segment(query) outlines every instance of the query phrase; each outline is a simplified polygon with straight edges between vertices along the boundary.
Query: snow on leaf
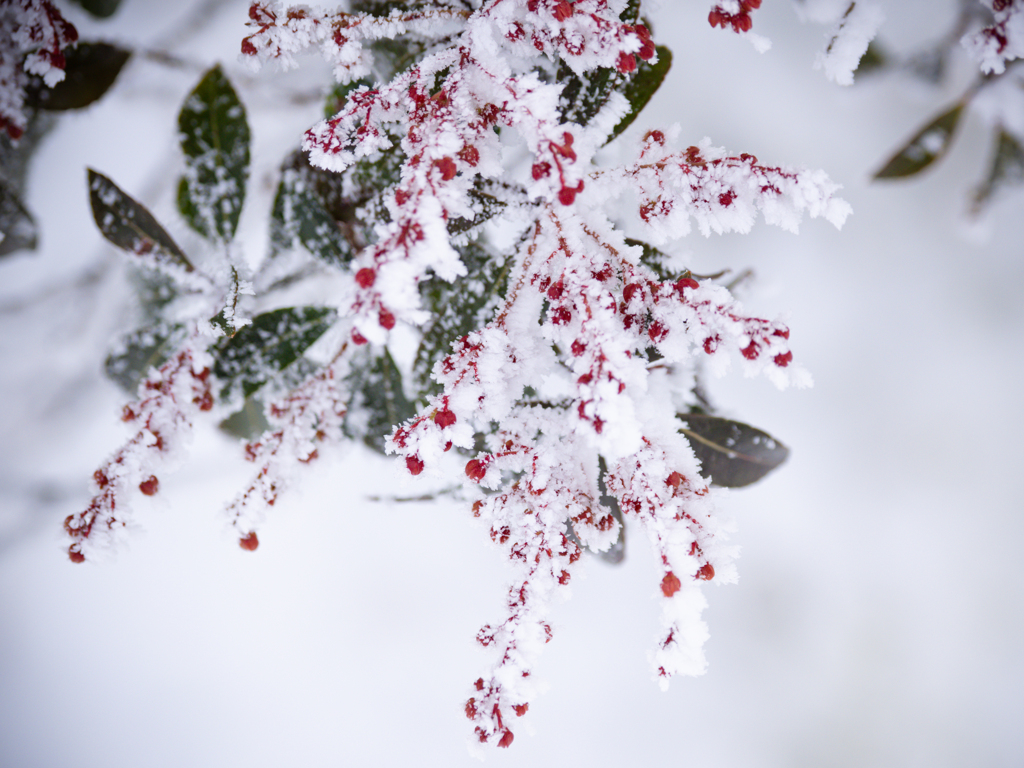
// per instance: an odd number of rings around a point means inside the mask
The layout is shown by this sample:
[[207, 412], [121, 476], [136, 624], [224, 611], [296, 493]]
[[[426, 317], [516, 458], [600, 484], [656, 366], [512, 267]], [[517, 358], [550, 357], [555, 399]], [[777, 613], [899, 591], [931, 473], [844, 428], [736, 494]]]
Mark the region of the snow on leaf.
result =
[[186, 164], [186, 171], [179, 183], [177, 207], [191, 227], [209, 240], [227, 242], [234, 237], [243, 205], [249, 170], [249, 152], [250, 132], [244, 109], [236, 93], [220, 68], [216, 66], [208, 71], [183, 104], [178, 120], [179, 137]]
[[815, 69], [823, 69], [827, 78], [841, 85], [852, 85], [854, 81], [854, 72], [858, 69], [858, 65], [878, 31], [884, 20], [884, 13], [878, 5], [868, 0], [859, 0], [850, 4], [831, 35], [825, 51], [818, 54], [814, 65]]
[[220, 397], [228, 401], [247, 398], [295, 362], [330, 326], [336, 317], [332, 309], [315, 307], [281, 308], [258, 315], [250, 323], [229, 336], [223, 338], [212, 348], [213, 372], [222, 385]]
[[701, 462], [701, 474], [716, 486], [733, 488], [746, 486], [756, 482], [785, 461], [789, 453], [789, 449], [769, 434], [744, 423], [706, 414], [688, 413], [677, 415], [687, 425], [679, 429], [688, 439], [697, 459]]
[[947, 152], [953, 138], [963, 110], [965, 102], [961, 101], [935, 118], [920, 130], [874, 175], [875, 179], [901, 178], [914, 175], [922, 171]]
[[50, 88], [32, 88], [28, 93], [30, 106], [53, 111], [83, 108], [101, 98], [114, 83], [123, 67], [131, 56], [131, 51], [106, 43], [88, 43], [82, 42], [66, 53], [65, 79]]

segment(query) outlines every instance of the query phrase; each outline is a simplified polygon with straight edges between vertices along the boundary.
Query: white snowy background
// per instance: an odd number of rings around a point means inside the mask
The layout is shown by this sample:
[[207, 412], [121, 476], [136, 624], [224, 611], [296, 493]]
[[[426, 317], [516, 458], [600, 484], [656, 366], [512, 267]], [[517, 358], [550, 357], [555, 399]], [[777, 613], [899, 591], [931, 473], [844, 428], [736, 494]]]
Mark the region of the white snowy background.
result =
[[[728, 414], [771, 431], [793, 448], [789, 464], [760, 484], [727, 497], [742, 549], [739, 585], [708, 588], [709, 672], [659, 691], [646, 662], [658, 628], [658, 576], [645, 542], [635, 540], [619, 568], [592, 559], [553, 619], [555, 634], [535, 672], [550, 688], [533, 703], [510, 751], [490, 751], [488, 763], [515, 766], [860, 767], [1024, 765], [1024, 406], [1024, 264], [1021, 195], [1007, 197], [981, 222], [966, 219], [967, 197], [988, 159], [988, 129], [970, 114], [950, 156], [916, 180], [881, 185], [868, 179], [897, 146], [966, 87], [978, 68], [958, 52], [951, 81], [935, 89], [903, 75], [875, 77], [843, 89], [812, 68], [827, 29], [799, 22], [791, 4], [775, 0], [754, 13], [754, 29], [774, 42], [768, 53], [706, 23], [709, 1], [665, 2], [655, 18], [655, 37], [675, 51], [673, 72], [631, 134], [679, 121], [685, 143], [702, 139], [767, 161], [826, 169], [855, 210], [841, 233], [822, 221], [806, 221], [799, 236], [761, 226], [753, 234], [681, 241], [696, 271], [752, 267], [758, 276], [743, 297], [747, 307], [770, 316], [789, 310], [795, 355], [816, 377], [813, 390], [779, 392], [762, 380], [712, 380], [710, 395]], [[237, 446], [212, 430], [200, 431], [187, 467], [161, 479], [161, 494], [137, 504], [141, 529], [109, 562], [70, 564], [60, 522], [88, 502], [90, 473], [125, 437], [117, 417], [124, 396], [100, 373], [106, 347], [128, 318], [129, 287], [121, 259], [90, 222], [84, 168], [92, 166], [147, 204], [185, 242], [185, 227], [173, 211], [172, 185], [180, 163], [174, 131], [178, 106], [207, 66], [222, 60], [247, 106], [254, 133], [254, 182], [242, 223], [248, 248], [262, 252], [276, 165], [318, 115], [320, 100], [289, 103], [291, 92], [315, 94], [328, 73], [314, 58], [298, 73], [249, 76], [236, 61], [248, 2], [182, 3], [127, 0], [115, 18], [99, 23], [68, 9], [82, 36], [171, 52], [193, 63], [178, 69], [136, 55], [102, 103], [62, 118], [33, 160], [27, 198], [42, 228], [41, 249], [0, 262], [0, 767], [472, 766], [462, 705], [488, 660], [472, 639], [481, 624], [501, 617], [507, 569], [466, 510], [450, 503], [389, 504], [367, 500], [372, 493], [420, 493], [389, 461], [355, 448], [319, 461], [273, 510], [255, 555], [240, 550], [219, 515], [251, 471]], [[908, 53], [947, 31], [956, 2], [886, 2], [881, 41]]]

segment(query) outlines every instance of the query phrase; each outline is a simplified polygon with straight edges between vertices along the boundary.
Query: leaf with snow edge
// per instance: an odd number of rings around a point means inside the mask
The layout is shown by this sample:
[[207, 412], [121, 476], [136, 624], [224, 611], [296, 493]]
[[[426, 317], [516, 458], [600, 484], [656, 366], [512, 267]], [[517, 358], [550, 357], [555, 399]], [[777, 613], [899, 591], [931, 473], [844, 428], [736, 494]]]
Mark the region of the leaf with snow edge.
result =
[[295, 171], [285, 171], [275, 197], [271, 218], [271, 229], [272, 255], [292, 247], [298, 242], [313, 256], [337, 268], [345, 268], [354, 256], [354, 250], [342, 233], [333, 217], [327, 212], [317, 196]]
[[184, 325], [178, 324], [157, 323], [134, 331], [121, 339], [116, 350], [107, 357], [104, 367], [105, 375], [128, 392], [135, 393], [141, 380], [146, 377], [151, 369], [160, 367], [184, 341], [187, 335]]
[[852, 85], [854, 81], [854, 74], [862, 57], [884, 20], [884, 14], [878, 6], [868, 0], [860, 0], [860, 2], [851, 2], [841, 19], [824, 52], [818, 54], [814, 65], [815, 69], [823, 69], [827, 78], [841, 85]]
[[972, 207], [973, 213], [978, 213], [990, 202], [994, 195], [1005, 188], [1024, 183], [1024, 148], [1014, 135], [999, 127], [996, 132], [994, 150], [988, 175], [975, 192]]
[[36, 81], [26, 90], [26, 102], [29, 106], [50, 111], [58, 111], [84, 108], [101, 98], [115, 82], [121, 70], [131, 56], [131, 51], [109, 44], [100, 42], [92, 43], [82, 42], [66, 53], [65, 78], [51, 88], [46, 88], [40, 79]]
[[244, 199], [250, 159], [250, 132], [244, 108], [232, 86], [219, 67], [210, 69], [186, 100], [179, 114], [179, 139], [186, 163], [186, 172], [180, 180], [178, 191], [178, 208], [191, 227], [208, 239], [226, 242], [232, 239], [237, 227]]
[[253, 440], [272, 427], [266, 417], [264, 404], [256, 398], [247, 398], [241, 408], [220, 423], [219, 428], [228, 435], [249, 441]]
[[455, 246], [468, 273], [451, 284], [436, 277], [421, 284], [420, 293], [432, 319], [423, 327], [423, 334], [413, 367], [415, 383], [420, 397], [440, 393], [441, 387], [429, 377], [434, 364], [448, 354], [456, 340], [485, 325], [490, 319], [498, 300], [504, 296], [512, 263], [512, 258], [501, 258], [476, 241], [463, 246]]
[[623, 92], [629, 102], [631, 110], [614, 128], [608, 141], [613, 140], [629, 127], [662, 84], [671, 66], [672, 60], [672, 52], [665, 46], [656, 46], [657, 62], [653, 64], [646, 61], [640, 61], [635, 74], [626, 82]]
[[487, 184], [486, 180], [476, 179], [473, 187], [467, 193], [473, 207], [476, 212], [471, 219], [460, 217], [453, 217], [448, 220], [446, 227], [449, 235], [456, 235], [465, 233], [477, 227], [500, 213], [507, 207], [507, 203], [496, 196], [483, 190]]
[[246, 398], [277, 377], [291, 365], [326, 332], [337, 316], [334, 310], [320, 307], [294, 307], [279, 309], [256, 316], [249, 325], [243, 327], [230, 336], [222, 338], [210, 349], [214, 359], [213, 373], [222, 381], [221, 399], [232, 400], [237, 397]]
[[626, 245], [642, 248], [642, 254], [640, 260], [654, 272], [659, 281], [665, 282], [679, 277], [679, 273], [668, 266], [672, 257], [648, 243], [631, 238], [625, 238]]
[[951, 143], [962, 113], [965, 102], [961, 101], [940, 115], [919, 131], [874, 175], [873, 179], [903, 178], [917, 174], [945, 154]]
[[361, 412], [363, 420], [357, 425], [354, 419], [348, 419], [345, 424], [347, 433], [354, 437], [361, 437], [366, 445], [384, 455], [386, 441], [396, 425], [400, 425], [416, 415], [416, 407], [406, 396], [401, 373], [387, 349], [383, 348], [381, 354], [373, 354], [368, 350], [360, 365], [354, 360], [351, 375], [352, 388], [356, 393], [349, 415]]
[[596, 553], [602, 560], [610, 564], [617, 565], [624, 561], [626, 549], [626, 531], [620, 506], [616, 497], [608, 493], [604, 479], [607, 469], [607, 465], [603, 456], [599, 456], [598, 461], [599, 468], [598, 477], [598, 484], [601, 495], [599, 500], [600, 504], [608, 508], [612, 516], [619, 524], [617, 539], [608, 550]]
[[33, 218], [24, 206], [18, 196], [7, 184], [0, 182], [0, 256], [4, 256], [20, 250], [34, 250], [37, 245], [37, 228]]
[[658, 61], [654, 64], [640, 60], [636, 71], [629, 75], [612, 68], [600, 68], [577, 75], [565, 63], [561, 65], [556, 80], [565, 84], [558, 102], [561, 122], [571, 122], [584, 126], [588, 125], [607, 103], [614, 92], [621, 92], [626, 98], [631, 110], [615, 126], [607, 140], [611, 141], [629, 127], [653, 96], [664, 80], [671, 66], [672, 54], [666, 46], [656, 46]]
[[192, 273], [193, 266], [183, 252], [147, 209], [124, 192], [108, 178], [88, 168], [88, 180], [91, 207], [95, 222], [101, 233], [108, 241], [128, 252], [138, 256], [142, 265], [157, 268], [172, 265]]
[[711, 479], [713, 485], [732, 488], [747, 486], [756, 482], [785, 461], [789, 454], [789, 449], [767, 433], [744, 423], [706, 414], [689, 413], [677, 415], [680, 420], [687, 423], [687, 427], [679, 429], [688, 439], [695, 455], [702, 464], [701, 474]]

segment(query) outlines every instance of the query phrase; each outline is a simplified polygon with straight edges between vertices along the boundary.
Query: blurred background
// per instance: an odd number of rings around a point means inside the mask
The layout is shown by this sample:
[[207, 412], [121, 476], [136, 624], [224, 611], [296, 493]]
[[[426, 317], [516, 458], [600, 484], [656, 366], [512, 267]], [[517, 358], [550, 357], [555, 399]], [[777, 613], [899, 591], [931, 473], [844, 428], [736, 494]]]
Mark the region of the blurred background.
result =
[[[765, 381], [728, 377], [708, 383], [721, 412], [764, 428], [792, 447], [789, 463], [761, 483], [723, 500], [742, 552], [738, 585], [707, 585], [708, 673], [658, 690], [646, 660], [658, 630], [658, 574], [645, 542], [634, 535], [620, 567], [589, 559], [570, 599], [553, 612], [554, 638], [534, 671], [550, 688], [532, 704], [510, 750], [488, 752], [492, 765], [653, 765], [728, 768], [1019, 766], [1024, 764], [1024, 479], [1022, 461], [1024, 329], [1021, 193], [1006, 194], [979, 217], [968, 216], [970, 196], [989, 164], [991, 125], [969, 112], [948, 156], [912, 180], [879, 183], [870, 177], [916, 130], [963, 94], [978, 68], [956, 49], [943, 82], [931, 85], [903, 69], [858, 77], [854, 87], [840, 88], [811, 67], [829, 28], [801, 21], [792, 2], [768, 2], [754, 14], [754, 30], [774, 42], [768, 53], [706, 23], [709, 1], [659, 3], [654, 37], [675, 52], [669, 78], [623, 142], [651, 127], [680, 123], [683, 147], [702, 138], [771, 163], [823, 168], [855, 210], [841, 233], [820, 220], [806, 221], [797, 236], [761, 225], [750, 234], [678, 242], [696, 272], [754, 269], [742, 296], [746, 309], [772, 317], [788, 311], [795, 357], [815, 375], [814, 389], [781, 393]], [[211, 428], [198, 431], [190, 461], [136, 508], [140, 529], [110, 561], [76, 566], [68, 562], [60, 522], [87, 504], [92, 471], [126, 438], [118, 414], [125, 397], [101, 372], [108, 345], [129, 317], [130, 285], [120, 257], [99, 235], [89, 213], [84, 167], [94, 167], [147, 205], [179, 236], [172, 186], [180, 167], [175, 130], [178, 107], [208, 65], [221, 60], [247, 108], [253, 129], [253, 183], [241, 226], [254, 255], [262, 254], [277, 165], [319, 115], [328, 69], [313, 57], [298, 72], [251, 75], [237, 62], [247, 0], [171, 2], [128, 0], [110, 20], [95, 21], [73, 6], [66, 13], [85, 39], [103, 39], [139, 49], [107, 96], [91, 108], [63, 115], [31, 161], [26, 200], [42, 230], [39, 250], [0, 259], [0, 763], [14, 767], [473, 765], [462, 705], [489, 659], [472, 641], [480, 625], [501, 617], [508, 572], [485, 534], [457, 504], [373, 502], [373, 494], [423, 492], [389, 461], [356, 447], [323, 458], [272, 511], [256, 554], [240, 551], [220, 512], [250, 476], [237, 444]], [[892, 0], [878, 41], [907, 58], [949, 32], [960, 3]]]

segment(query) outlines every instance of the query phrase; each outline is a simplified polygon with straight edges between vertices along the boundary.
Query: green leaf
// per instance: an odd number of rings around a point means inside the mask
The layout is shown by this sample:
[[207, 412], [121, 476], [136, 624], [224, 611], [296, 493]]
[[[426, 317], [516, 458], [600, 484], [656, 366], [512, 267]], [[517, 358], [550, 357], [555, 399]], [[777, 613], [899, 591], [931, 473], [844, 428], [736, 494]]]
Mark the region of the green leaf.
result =
[[730, 488], [747, 486], [757, 481], [784, 462], [788, 456], [789, 449], [766, 432], [743, 423], [705, 414], [689, 413], [677, 415], [679, 419], [687, 423], [687, 427], [679, 429], [688, 439], [692, 449], [702, 465], [701, 475], [710, 479], [713, 485]]
[[120, 4], [121, 0], [75, 0], [79, 5], [95, 17], [102, 18], [107, 18], [113, 15], [116, 11]]
[[486, 180], [476, 179], [473, 187], [467, 192], [472, 201], [474, 208], [477, 212], [471, 219], [460, 217], [450, 219], [447, 223], [447, 230], [450, 235], [458, 235], [469, 231], [497, 215], [506, 208], [507, 203], [494, 195], [483, 190], [487, 184]]
[[641, 60], [636, 71], [626, 84], [623, 91], [632, 109], [614, 128], [610, 137], [609, 141], [615, 138], [628, 128], [640, 113], [660, 87], [671, 67], [672, 59], [672, 52], [665, 46], [656, 46], [657, 58], [657, 63], [653, 64]]
[[505, 293], [512, 259], [498, 257], [475, 241], [465, 245], [456, 247], [468, 273], [451, 284], [436, 277], [421, 284], [421, 296], [432, 317], [423, 328], [423, 334], [413, 367], [414, 377], [420, 398], [437, 393], [440, 387], [429, 377], [434, 364], [450, 352], [453, 342], [488, 322], [498, 302]]
[[600, 503], [609, 509], [613, 517], [619, 524], [619, 533], [617, 539], [607, 551], [597, 553], [602, 560], [610, 564], [617, 565], [625, 559], [626, 537], [626, 530], [621, 509], [615, 496], [608, 494], [604, 478], [607, 473], [607, 465], [603, 456], [598, 456], [599, 466], [598, 478], [599, 490], [601, 494]]
[[118, 349], [110, 354], [105, 361], [105, 372], [108, 377], [128, 392], [135, 393], [141, 380], [145, 377], [150, 369], [162, 365], [180, 345], [184, 341], [186, 334], [184, 325], [159, 323], [135, 331], [121, 339]]
[[34, 250], [37, 245], [37, 229], [33, 218], [24, 206], [16, 193], [6, 184], [0, 181], [0, 238], [0, 256], [4, 256], [19, 250]]
[[121, 70], [131, 55], [131, 51], [105, 43], [87, 43], [83, 42], [66, 52], [65, 79], [48, 89], [39, 79], [25, 94], [28, 105], [41, 109], [53, 111], [80, 109], [100, 99], [114, 83]]
[[361, 437], [368, 446], [384, 454], [386, 437], [392, 432], [394, 426], [411, 419], [417, 413], [414, 405], [405, 395], [401, 373], [386, 347], [380, 355], [365, 357], [362, 366], [354, 361], [352, 379], [354, 384], [355, 398], [354, 407], [349, 409], [350, 414], [359, 413], [362, 421], [358, 425], [351, 419], [346, 422], [346, 431], [353, 436]]
[[214, 357], [214, 373], [223, 383], [221, 399], [247, 398], [266, 384], [275, 379], [302, 356], [305, 351], [323, 335], [335, 320], [336, 314], [332, 309], [315, 307], [297, 307], [279, 309], [259, 315], [231, 336], [221, 338], [211, 351]]
[[207, 73], [186, 100], [179, 114], [179, 137], [186, 164], [186, 172], [180, 181], [178, 192], [178, 207], [188, 224], [207, 239], [224, 242], [231, 240], [235, 234], [243, 204], [250, 160], [250, 133], [245, 111], [236, 93], [220, 68], [216, 66]]
[[105, 238], [115, 245], [140, 257], [141, 264], [155, 268], [170, 265], [180, 267], [189, 272], [193, 271], [193, 266], [182, 251], [146, 208], [125, 193], [108, 178], [88, 168], [88, 181], [92, 211], [95, 222]]
[[995, 146], [988, 175], [974, 194], [973, 210], [976, 214], [1002, 189], [1024, 183], [1024, 146], [1011, 134], [1000, 127], [996, 132]]
[[874, 179], [900, 178], [917, 174], [945, 154], [950, 145], [965, 103], [961, 101], [932, 121], [917, 133], [874, 175]]
[[877, 40], [870, 41], [866, 50], [859, 61], [855, 71], [858, 76], [874, 73], [880, 71], [889, 65], [889, 57]]
[[324, 207], [319, 198], [299, 173], [293, 170], [286, 170], [278, 187], [271, 216], [271, 232], [272, 256], [299, 243], [312, 255], [327, 263], [339, 268], [347, 266], [355, 254], [351, 245], [341, 232], [337, 223]]
[[622, 90], [629, 77], [613, 68], [600, 68], [577, 75], [564, 62], [557, 73], [556, 80], [564, 84], [559, 101], [560, 122], [572, 122], [582, 125], [587, 125], [605, 105], [614, 91]]

